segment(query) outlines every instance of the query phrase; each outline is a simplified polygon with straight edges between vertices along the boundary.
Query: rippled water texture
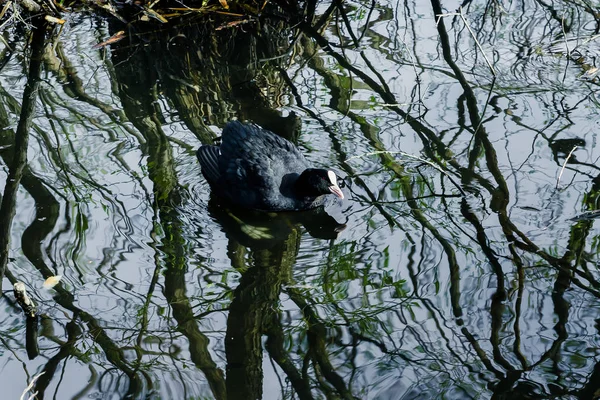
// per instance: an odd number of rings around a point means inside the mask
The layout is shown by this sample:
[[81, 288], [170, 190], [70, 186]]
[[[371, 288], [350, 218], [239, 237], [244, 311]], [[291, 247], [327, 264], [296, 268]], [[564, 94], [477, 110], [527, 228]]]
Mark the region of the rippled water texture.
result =
[[[63, 30], [47, 39], [27, 149], [16, 139], [32, 52], [23, 30], [9, 28], [0, 42], [0, 158], [3, 198], [0, 228], [13, 211], [7, 264], [0, 301], [0, 384], [3, 399], [17, 399], [36, 375], [38, 398], [262, 399], [439, 399], [593, 398], [600, 387], [599, 339], [600, 291], [599, 257], [600, 233], [595, 223], [600, 195], [598, 82], [594, 65], [599, 51], [597, 10], [583, 1], [477, 1], [469, 2], [389, 2], [344, 2], [341, 10], [328, 2], [318, 4], [312, 23], [298, 24], [270, 14], [230, 27], [200, 23], [169, 30], [139, 24], [114, 45], [92, 48], [124, 28], [120, 22], [84, 13], [70, 14]], [[346, 199], [314, 213], [274, 214], [240, 212], [212, 197], [194, 156], [200, 144], [213, 142], [226, 122], [235, 118], [253, 121], [296, 142], [314, 165], [334, 168], [345, 182]], [[39, 309], [39, 324], [30, 328], [11, 291], [16, 280], [24, 282]], [[21, 151], [27, 157], [11, 209], [9, 169]], [[45, 279], [58, 274], [63, 280], [51, 290], [41, 287]]]

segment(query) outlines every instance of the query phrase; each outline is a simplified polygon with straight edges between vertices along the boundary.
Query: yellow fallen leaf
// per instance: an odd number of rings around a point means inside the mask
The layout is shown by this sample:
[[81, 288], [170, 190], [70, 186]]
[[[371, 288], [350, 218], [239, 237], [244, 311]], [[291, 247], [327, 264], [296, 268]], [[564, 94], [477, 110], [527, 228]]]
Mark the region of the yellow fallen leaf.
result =
[[56, 276], [53, 276], [48, 278], [44, 281], [43, 286], [45, 289], [49, 289], [52, 288], [58, 284], [62, 278], [61, 274]]
[[51, 23], [57, 24], [64, 25], [66, 21], [62, 19], [57, 18], [47, 15], [44, 16], [45, 20]]

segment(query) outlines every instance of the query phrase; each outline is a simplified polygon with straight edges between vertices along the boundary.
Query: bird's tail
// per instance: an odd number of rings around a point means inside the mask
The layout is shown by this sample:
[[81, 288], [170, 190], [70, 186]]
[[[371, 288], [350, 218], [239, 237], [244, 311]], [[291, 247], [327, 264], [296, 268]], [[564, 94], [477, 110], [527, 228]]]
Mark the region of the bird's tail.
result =
[[202, 173], [210, 184], [216, 183], [219, 179], [221, 175], [219, 171], [218, 163], [218, 159], [220, 155], [220, 150], [218, 146], [206, 145], [202, 145], [198, 150], [196, 154], [200, 164]]

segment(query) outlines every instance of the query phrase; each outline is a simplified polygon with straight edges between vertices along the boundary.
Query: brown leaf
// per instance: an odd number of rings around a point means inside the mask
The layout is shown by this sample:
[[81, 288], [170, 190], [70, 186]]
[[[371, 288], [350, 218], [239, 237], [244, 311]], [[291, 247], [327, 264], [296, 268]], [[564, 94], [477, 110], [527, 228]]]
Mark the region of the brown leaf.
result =
[[125, 37], [125, 33], [124, 31], [120, 31], [107, 40], [92, 47], [94, 49], [98, 49], [117, 42], [121, 40]]
[[249, 22], [248, 18], [243, 20], [233, 21], [222, 25], [216, 28], [215, 30], [221, 30], [223, 29], [230, 28]]

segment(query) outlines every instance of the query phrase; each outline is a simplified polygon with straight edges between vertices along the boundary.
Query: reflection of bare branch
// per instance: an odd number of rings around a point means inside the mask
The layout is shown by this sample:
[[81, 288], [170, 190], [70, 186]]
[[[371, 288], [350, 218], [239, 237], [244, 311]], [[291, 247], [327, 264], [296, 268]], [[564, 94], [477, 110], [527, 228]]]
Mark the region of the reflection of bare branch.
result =
[[[299, 307], [307, 321], [308, 329], [307, 334], [309, 347], [309, 351], [308, 355], [316, 365], [315, 369], [319, 368], [327, 382], [333, 386], [342, 398], [350, 400], [354, 399], [350, 387], [348, 387], [340, 375], [334, 369], [329, 358], [326, 348], [326, 343], [329, 339], [324, 325], [316, 313], [304, 298], [301, 293], [294, 289], [290, 288], [285, 292], [287, 292], [291, 299]], [[323, 381], [322, 385], [324, 390], [327, 390]]]
[[435, 15], [438, 19], [438, 24], [440, 18], [447, 16], [460, 16], [460, 17], [468, 31], [472, 37], [483, 56], [490, 70], [494, 76], [496, 76], [496, 72], [492, 64], [487, 57], [487, 56], [475, 34], [471, 28], [470, 25], [464, 15], [462, 7], [459, 7], [459, 13], [439, 14]]
[[100, 110], [109, 116], [121, 122], [125, 121], [125, 116], [122, 111], [100, 101], [96, 98], [86, 93], [83, 82], [79, 77], [76, 70], [66, 55], [61, 41], [57, 41], [56, 46], [49, 47], [46, 56], [48, 60], [55, 56], [49, 52], [55, 47], [58, 57], [58, 63], [47, 63], [58, 76], [59, 80], [66, 81], [63, 87], [66, 94], [73, 98], [86, 103]]
[[300, 372], [296, 369], [290, 356], [285, 350], [284, 346], [285, 342], [285, 338], [279, 315], [273, 315], [267, 328], [266, 333], [267, 336], [266, 347], [270, 355], [284, 372], [299, 398], [303, 400], [308, 400], [313, 398], [310, 388], [310, 384], [305, 380]]
[[355, 158], [361, 158], [365, 156], [381, 154], [381, 153], [394, 154], [399, 154], [403, 156], [421, 161], [431, 166], [436, 169], [440, 172], [448, 177], [448, 178], [461, 193], [464, 197], [466, 194], [460, 185], [453, 179], [451, 175], [436, 164], [422, 158], [405, 152], [399, 151], [374, 151], [376, 152], [371, 152], [364, 154], [351, 157], [346, 160], [349, 161]]
[[[341, 15], [347, 29], [356, 47], [359, 47], [360, 45], [358, 38], [354, 34], [350, 22], [347, 15], [345, 11], [341, 0], [336, 0], [337, 5], [338, 3], [337, 12]], [[365, 64], [374, 75], [378, 78], [381, 85], [389, 93], [390, 89], [386, 81], [379, 71], [376, 69], [367, 57], [364, 51], [361, 50], [359, 53]], [[342, 44], [342, 50], [345, 48]]]
[[[8, 261], [9, 250], [10, 232], [15, 211], [17, 191], [27, 162], [27, 152], [29, 133], [32, 124], [40, 80], [41, 66], [41, 59], [45, 38], [46, 23], [39, 19], [32, 40], [32, 53], [29, 66], [28, 80], [24, 91], [21, 112], [16, 132], [14, 155], [5, 187], [0, 208], [0, 281], [2, 281]], [[0, 286], [0, 295], [2, 290]]]

